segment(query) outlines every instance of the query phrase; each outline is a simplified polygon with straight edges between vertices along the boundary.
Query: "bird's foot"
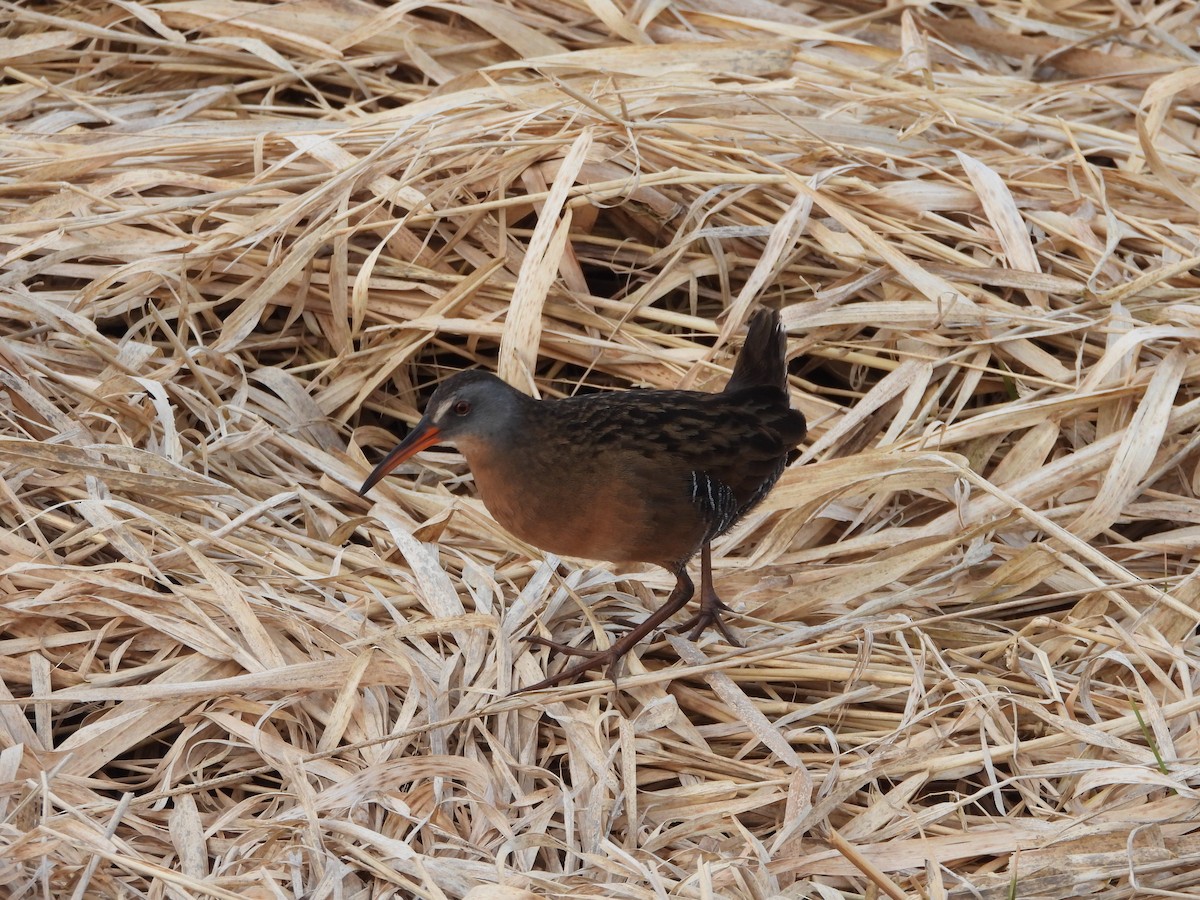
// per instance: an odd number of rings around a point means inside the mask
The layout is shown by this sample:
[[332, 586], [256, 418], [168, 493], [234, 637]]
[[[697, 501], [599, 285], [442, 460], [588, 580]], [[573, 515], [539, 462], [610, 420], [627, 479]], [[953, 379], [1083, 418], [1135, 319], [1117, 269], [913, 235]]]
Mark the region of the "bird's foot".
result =
[[618, 666], [623, 657], [640, 641], [673, 615], [683, 608], [692, 595], [693, 585], [684, 568], [680, 566], [676, 573], [677, 580], [675, 588], [665, 603], [644, 620], [614, 641], [608, 649], [588, 651], [535, 636], [524, 637], [527, 642], [549, 647], [568, 654], [586, 657], [583, 661], [567, 668], [562, 672], [513, 693], [521, 693], [538, 690], [573, 679], [599, 666], [604, 666], [608, 676], [615, 684]]
[[715, 625], [731, 646], [742, 647], [742, 643], [732, 632], [722, 617], [722, 612], [732, 612], [731, 608], [714, 595], [702, 598], [699, 612], [678, 626], [668, 629], [673, 633], [687, 633], [688, 640], [696, 641], [709, 625]]
[[587, 650], [563, 643], [554, 641], [537, 635], [527, 635], [520, 638], [523, 642], [539, 646], [544, 646], [564, 654], [592, 659], [605, 651]]
[[568, 667], [559, 673], [534, 684], [520, 689], [513, 693], [522, 693], [534, 691], [553, 686], [580, 676], [595, 668], [604, 667], [607, 675], [615, 684], [617, 680], [617, 667], [620, 661], [631, 648], [632, 644], [623, 646], [620, 640], [605, 650], [585, 650], [556, 642], [536, 636], [527, 636], [522, 639], [526, 642], [548, 647], [572, 655], [584, 657], [584, 662]]

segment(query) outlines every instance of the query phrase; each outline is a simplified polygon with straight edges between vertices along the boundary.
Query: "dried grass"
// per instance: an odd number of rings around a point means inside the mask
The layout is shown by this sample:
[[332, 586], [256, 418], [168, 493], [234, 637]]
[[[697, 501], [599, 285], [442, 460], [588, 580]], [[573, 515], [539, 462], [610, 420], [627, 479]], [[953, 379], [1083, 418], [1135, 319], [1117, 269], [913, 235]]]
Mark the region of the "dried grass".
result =
[[[555, 0], [383, 6], [353, 0], [114, 2], [0, 2], [0, 255], [0, 467], [0, 737], [0, 886], [16, 897], [1144, 897], [1200, 894], [1199, 583], [1192, 570], [1200, 529], [1200, 158], [1197, 154], [1197, 7], [1188, 0], [920, 7], [695, 0], [680, 4]], [[537, 627], [582, 642], [661, 601], [670, 576], [549, 560], [503, 533], [482, 511], [456, 455], [429, 453], [363, 502], [353, 490], [440, 376], [479, 363], [547, 396], [591, 386], [720, 386], [746, 316], [760, 301], [782, 306], [796, 357], [794, 399], [813, 423], [805, 455], [767, 502], [715, 547], [719, 586], [740, 612], [746, 650], [674, 637], [638, 648], [617, 691], [601, 680], [509, 697], [562, 661], [516, 640]]]

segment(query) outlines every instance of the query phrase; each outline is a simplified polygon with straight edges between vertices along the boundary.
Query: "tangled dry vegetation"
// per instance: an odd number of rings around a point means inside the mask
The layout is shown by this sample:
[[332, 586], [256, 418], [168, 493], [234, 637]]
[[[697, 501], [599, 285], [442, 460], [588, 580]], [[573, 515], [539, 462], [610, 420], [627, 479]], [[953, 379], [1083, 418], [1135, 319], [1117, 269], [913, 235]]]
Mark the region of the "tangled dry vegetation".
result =
[[[0, 890], [12, 897], [1149, 897], [1200, 893], [1198, 619], [1200, 308], [1197, 10], [1192, 0], [898, 6], [864, 2], [523, 0], [391, 5], [353, 0], [0, 1], [0, 328], [0, 647]], [[354, 490], [445, 373], [478, 363], [543, 396], [632, 385], [720, 387], [747, 315], [761, 302], [781, 307], [790, 335], [794, 401], [812, 425], [804, 455], [766, 503], [715, 546], [717, 577], [748, 646], [664, 636], [637, 649], [617, 689], [601, 677], [533, 694], [512, 694], [564, 662], [517, 639], [534, 631], [581, 643], [646, 613], [672, 585], [669, 574], [550, 559], [508, 537], [485, 514], [457, 455], [430, 452], [364, 501]]]

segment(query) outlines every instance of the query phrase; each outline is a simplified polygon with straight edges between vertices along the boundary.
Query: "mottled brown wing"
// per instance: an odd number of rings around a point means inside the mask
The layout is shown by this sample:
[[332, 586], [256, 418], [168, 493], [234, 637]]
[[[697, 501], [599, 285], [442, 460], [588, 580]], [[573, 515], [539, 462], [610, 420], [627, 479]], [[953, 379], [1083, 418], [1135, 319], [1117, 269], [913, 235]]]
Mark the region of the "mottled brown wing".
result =
[[558, 409], [599, 446], [622, 454], [627, 466], [653, 476], [655, 482], [646, 489], [675, 496], [677, 502], [693, 506], [705, 522], [704, 541], [724, 532], [766, 494], [786, 465], [789, 453], [805, 435], [804, 415], [789, 408], [786, 394], [778, 388], [758, 387], [732, 392], [637, 391], [610, 395], [590, 395], [557, 402]]

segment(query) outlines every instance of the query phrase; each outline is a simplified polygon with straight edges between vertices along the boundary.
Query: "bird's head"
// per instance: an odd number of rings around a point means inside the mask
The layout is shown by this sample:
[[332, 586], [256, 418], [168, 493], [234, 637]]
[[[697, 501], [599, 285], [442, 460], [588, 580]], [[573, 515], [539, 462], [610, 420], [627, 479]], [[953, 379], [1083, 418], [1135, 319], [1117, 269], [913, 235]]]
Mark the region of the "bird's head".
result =
[[515, 425], [523, 404], [533, 401], [490, 373], [478, 370], [468, 370], [457, 373], [444, 381], [433, 394], [422, 418], [405, 439], [392, 450], [371, 473], [358, 492], [362, 496], [385, 476], [417, 452], [440, 443], [453, 443], [468, 454], [473, 447], [488, 447], [504, 440], [506, 435]]

